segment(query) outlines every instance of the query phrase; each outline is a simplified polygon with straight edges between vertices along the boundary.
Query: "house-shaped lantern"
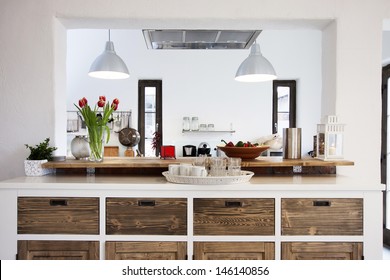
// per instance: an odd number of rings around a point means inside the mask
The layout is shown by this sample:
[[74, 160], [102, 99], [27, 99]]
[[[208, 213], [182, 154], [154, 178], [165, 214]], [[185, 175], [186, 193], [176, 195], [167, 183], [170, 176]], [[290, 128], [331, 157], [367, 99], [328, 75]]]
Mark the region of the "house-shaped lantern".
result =
[[345, 124], [339, 124], [337, 116], [325, 116], [323, 119], [323, 123], [317, 125], [317, 158], [324, 160], [336, 160], [343, 159], [343, 154], [344, 130]]

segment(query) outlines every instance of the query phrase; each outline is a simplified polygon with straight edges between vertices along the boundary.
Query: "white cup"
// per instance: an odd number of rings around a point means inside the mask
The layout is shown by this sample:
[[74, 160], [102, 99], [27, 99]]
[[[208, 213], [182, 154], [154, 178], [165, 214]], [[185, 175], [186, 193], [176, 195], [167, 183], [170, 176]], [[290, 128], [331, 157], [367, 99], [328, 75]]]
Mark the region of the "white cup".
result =
[[180, 170], [180, 176], [190, 176], [192, 165], [190, 164], [186, 164], [182, 163], [179, 168]]
[[228, 158], [228, 175], [231, 176], [237, 176], [241, 175], [241, 158]]
[[203, 177], [207, 176], [207, 172], [205, 168], [206, 167], [198, 166], [192, 166], [191, 171], [191, 176], [202, 177]]
[[168, 167], [169, 174], [174, 175], [179, 175], [180, 173], [180, 165], [176, 164], [169, 164]]

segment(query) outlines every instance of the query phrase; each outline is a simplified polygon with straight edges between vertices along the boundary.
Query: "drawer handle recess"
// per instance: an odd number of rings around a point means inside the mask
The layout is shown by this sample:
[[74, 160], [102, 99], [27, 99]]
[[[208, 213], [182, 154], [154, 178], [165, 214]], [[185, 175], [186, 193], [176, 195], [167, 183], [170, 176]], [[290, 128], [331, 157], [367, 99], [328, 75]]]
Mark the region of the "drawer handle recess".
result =
[[51, 199], [50, 202], [50, 206], [66, 206], [68, 205], [68, 201], [64, 199]]
[[242, 207], [242, 202], [240, 201], [225, 201], [225, 207]]
[[313, 206], [320, 207], [327, 207], [331, 206], [331, 202], [329, 201], [313, 201]]
[[138, 200], [138, 206], [155, 206], [156, 202], [155, 204], [155, 200]]

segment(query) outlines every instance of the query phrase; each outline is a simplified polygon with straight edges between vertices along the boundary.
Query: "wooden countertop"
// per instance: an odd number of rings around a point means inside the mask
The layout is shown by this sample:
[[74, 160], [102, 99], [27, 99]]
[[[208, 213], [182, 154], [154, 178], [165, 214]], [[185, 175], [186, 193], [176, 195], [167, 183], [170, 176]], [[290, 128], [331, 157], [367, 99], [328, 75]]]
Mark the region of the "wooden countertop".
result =
[[[63, 169], [82, 168], [168, 168], [168, 164], [183, 163], [192, 163], [195, 159], [191, 157], [183, 157], [175, 159], [167, 159], [149, 158], [135, 157], [131, 158], [127, 157], [105, 157], [103, 161], [99, 163], [83, 160], [67, 159], [66, 161], [58, 162], [50, 162], [43, 164], [43, 168], [59, 168]], [[242, 167], [279, 167], [302, 166], [324, 167], [328, 166], [353, 166], [354, 162], [345, 160], [329, 161], [325, 161], [311, 158], [295, 159], [284, 159], [281, 157], [260, 157], [253, 160], [248, 160], [242, 161]]]

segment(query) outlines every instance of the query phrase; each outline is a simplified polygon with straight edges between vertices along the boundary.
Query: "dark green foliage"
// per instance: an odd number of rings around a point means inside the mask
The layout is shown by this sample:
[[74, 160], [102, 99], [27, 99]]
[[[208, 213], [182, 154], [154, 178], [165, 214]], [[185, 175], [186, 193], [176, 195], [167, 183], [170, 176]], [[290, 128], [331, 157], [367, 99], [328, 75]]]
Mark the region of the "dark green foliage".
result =
[[42, 160], [47, 159], [49, 162], [52, 158], [52, 153], [58, 148], [56, 147], [50, 147], [49, 144], [50, 138], [46, 138], [44, 142], [42, 142], [38, 145], [35, 146], [35, 147], [25, 144], [26, 148], [30, 149], [30, 154], [27, 160]]

